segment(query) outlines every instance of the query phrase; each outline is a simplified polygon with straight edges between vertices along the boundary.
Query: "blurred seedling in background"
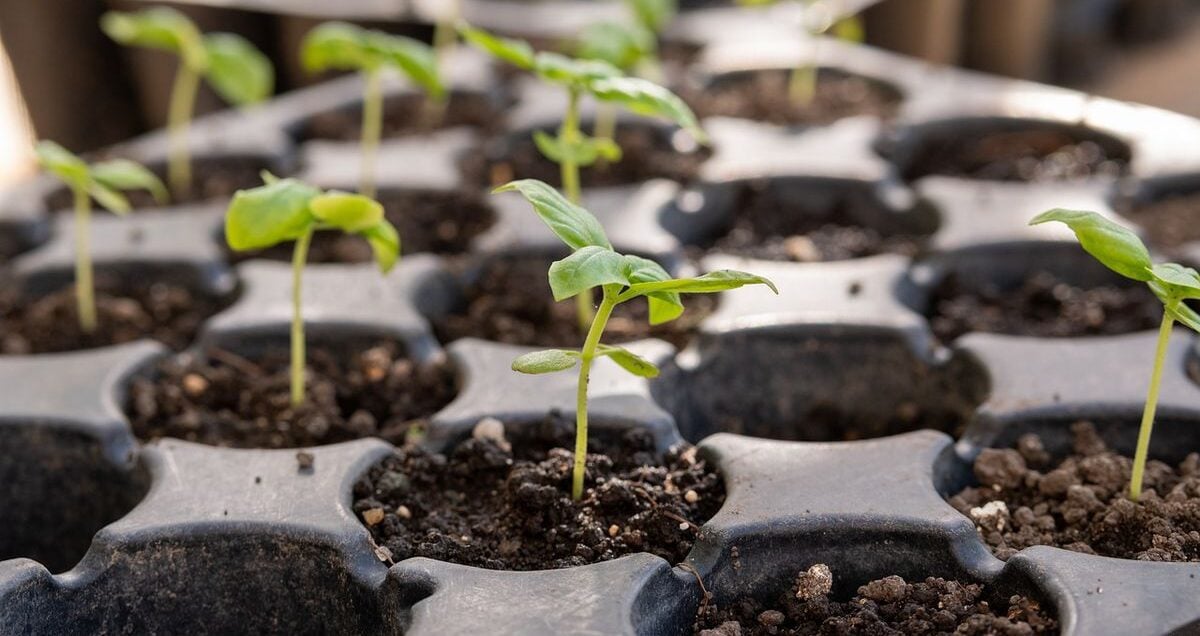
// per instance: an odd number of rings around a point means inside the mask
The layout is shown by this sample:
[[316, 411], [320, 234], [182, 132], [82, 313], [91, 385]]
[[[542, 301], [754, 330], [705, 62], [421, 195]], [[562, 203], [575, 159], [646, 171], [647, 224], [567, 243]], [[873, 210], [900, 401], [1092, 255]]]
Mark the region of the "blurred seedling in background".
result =
[[304, 66], [310, 73], [333, 69], [359, 71], [364, 80], [361, 145], [362, 156], [360, 194], [369, 197], [375, 197], [375, 171], [383, 121], [382, 71], [387, 68], [398, 70], [423, 89], [434, 101], [430, 116], [438, 116], [444, 104], [445, 91], [439, 76], [437, 59], [432, 48], [420, 41], [375, 30], [364, 29], [344, 22], [325, 22], [309, 32], [302, 43], [301, 58]]
[[294, 241], [292, 268], [291, 376], [290, 393], [292, 406], [299, 406], [304, 400], [305, 335], [302, 314], [302, 275], [313, 234], [317, 231], [334, 230], [361, 236], [370, 244], [376, 264], [386, 274], [399, 259], [400, 238], [395, 228], [385, 219], [382, 206], [372, 199], [361, 195], [334, 191], [325, 192], [294, 179], [279, 179], [264, 171], [263, 178], [265, 185], [236, 193], [226, 213], [225, 232], [228, 245], [235, 251], [248, 251], [268, 248], [284, 242]]
[[681, 293], [715, 293], [759, 283], [778, 293], [772, 282], [762, 277], [734, 270], [720, 270], [693, 278], [673, 279], [659, 264], [647, 259], [614, 251], [599, 221], [585, 209], [567, 200], [554, 188], [538, 180], [519, 180], [497, 188], [497, 192], [518, 191], [529, 201], [535, 212], [572, 251], [571, 255], [552, 264], [547, 275], [555, 300], [563, 300], [599, 289], [602, 300], [589, 327], [582, 349], [550, 349], [522, 355], [512, 363], [513, 370], [529, 374], [541, 374], [567, 370], [578, 366], [576, 414], [576, 435], [572, 481], [572, 499], [580, 500], [583, 490], [588, 430], [588, 386], [591, 367], [596, 358], [607, 357], [625, 370], [639, 377], [655, 377], [660, 372], [653, 363], [624, 348], [601, 343], [603, 333], [615, 306], [644, 296], [649, 304], [649, 321], [653, 326], [677, 319], [684, 311]]
[[61, 180], [72, 192], [74, 216], [75, 286], [79, 324], [84, 333], [94, 333], [97, 327], [93, 270], [90, 246], [90, 221], [93, 199], [104, 208], [118, 215], [127, 214], [132, 207], [121, 191], [140, 189], [148, 190], [159, 204], [167, 201], [166, 188], [157, 176], [144, 167], [132, 161], [121, 159], [98, 162], [90, 166], [80, 158], [53, 141], [41, 141], [35, 146], [36, 154], [41, 167]]
[[1200, 333], [1200, 315], [1186, 305], [1184, 301], [1200, 299], [1200, 275], [1196, 270], [1174, 263], [1153, 263], [1146, 247], [1135, 233], [1095, 212], [1060, 209], [1053, 209], [1031, 219], [1031, 226], [1054, 221], [1064, 223], [1073, 231], [1084, 250], [1109, 269], [1127, 278], [1145, 283], [1164, 306], [1164, 314], [1159, 331], [1147, 397], [1140, 426], [1130, 483], [1129, 498], [1136, 502], [1140, 496], [1169, 338], [1175, 321]]
[[270, 60], [243, 37], [229, 33], [202, 34], [193, 22], [177, 10], [163, 6], [130, 13], [108, 12], [102, 17], [101, 26], [105, 33], [120, 44], [163, 50], [178, 55], [180, 61], [171, 92], [168, 110], [168, 182], [176, 199], [184, 199], [191, 188], [192, 178], [188, 134], [201, 77], [226, 101], [237, 106], [244, 106], [263, 101], [273, 93], [274, 73]]

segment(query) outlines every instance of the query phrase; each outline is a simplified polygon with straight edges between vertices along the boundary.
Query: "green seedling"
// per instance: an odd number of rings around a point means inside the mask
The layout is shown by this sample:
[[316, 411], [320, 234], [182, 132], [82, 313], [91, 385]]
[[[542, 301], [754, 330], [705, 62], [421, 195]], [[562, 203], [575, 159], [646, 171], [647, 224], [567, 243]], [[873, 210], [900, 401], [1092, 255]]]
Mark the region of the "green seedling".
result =
[[[853, 15], [837, 18], [832, 15], [828, 5], [836, 0], [800, 0], [804, 6], [804, 25], [810, 36], [811, 47], [815, 48], [818, 43], [817, 36], [831, 32], [837, 38], [845, 41], [859, 43], [865, 39], [864, 27], [860, 19]], [[812, 102], [816, 95], [818, 71], [814, 64], [803, 64], [793, 69], [789, 78], [788, 89], [789, 96], [793, 104], [806, 105]], [[784, 2], [793, 2], [797, 0], [735, 0], [742, 7], [763, 7]]]
[[193, 22], [176, 9], [157, 7], [131, 13], [109, 12], [102, 17], [101, 26], [105, 33], [120, 44], [163, 50], [180, 56], [180, 64], [175, 76], [168, 108], [168, 181], [176, 199], [183, 199], [190, 189], [192, 181], [188, 133], [201, 77], [226, 101], [240, 107], [259, 102], [273, 93], [274, 73], [270, 60], [247, 40], [232, 33], [202, 34]]
[[335, 191], [325, 192], [294, 179], [279, 179], [265, 172], [263, 178], [265, 185], [236, 193], [226, 213], [225, 232], [228, 245], [236, 252], [268, 248], [288, 241], [294, 241], [292, 265], [291, 381], [290, 388], [291, 403], [296, 406], [304, 401], [305, 336], [302, 315], [302, 275], [312, 237], [317, 230], [335, 230], [363, 237], [371, 246], [376, 264], [385, 273], [393, 267], [399, 258], [400, 238], [395, 228], [385, 219], [382, 206], [372, 199], [361, 195]]
[[1129, 498], [1136, 502], [1141, 494], [1143, 477], [1156, 410], [1168, 342], [1174, 323], [1178, 322], [1200, 333], [1200, 315], [1184, 303], [1188, 300], [1200, 299], [1200, 275], [1194, 269], [1173, 263], [1153, 263], [1147, 249], [1135, 233], [1094, 212], [1062, 209], [1054, 209], [1035, 217], [1030, 223], [1034, 225], [1054, 221], [1066, 224], [1075, 234], [1084, 250], [1105, 266], [1124, 277], [1145, 283], [1164, 305], [1164, 313], [1159, 332], [1147, 397], [1140, 426], [1130, 483]]
[[[579, 105], [582, 97], [587, 94], [599, 102], [619, 106], [635, 113], [666, 118], [688, 131], [700, 143], [707, 143], [707, 137], [690, 108], [676, 95], [665, 88], [647, 80], [627, 76], [611, 64], [598, 60], [576, 59], [552, 52], [535, 52], [526, 41], [502, 38], [464, 24], [458, 29], [467, 42], [499, 59], [535, 74], [545, 81], [563, 86], [568, 92], [567, 109], [556, 137], [540, 131], [533, 132], [533, 138], [539, 150], [544, 156], [560, 165], [562, 185], [568, 199], [576, 205], [580, 202], [579, 168], [593, 165], [599, 159], [612, 162], [620, 160], [622, 149], [611, 139], [591, 137], [581, 132], [579, 124]], [[586, 330], [593, 321], [593, 302], [589, 294], [580, 294], [576, 297], [580, 331]]]
[[72, 191], [74, 215], [75, 274], [77, 310], [80, 327], [84, 333], [93, 333], [97, 327], [92, 260], [90, 253], [90, 229], [91, 203], [93, 199], [104, 208], [118, 215], [124, 215], [130, 211], [130, 203], [120, 191], [125, 190], [145, 189], [150, 192], [159, 203], [165, 203], [167, 199], [166, 188], [154, 174], [137, 163], [122, 159], [99, 162], [90, 166], [81, 159], [58, 144], [50, 141], [40, 141], [35, 148], [40, 166], [60, 179]]
[[576, 419], [577, 424], [572, 481], [572, 498], [578, 501], [582, 496], [588, 432], [588, 384], [591, 367], [596, 358], [607, 357], [628, 372], [641, 377], [656, 377], [659, 371], [653, 363], [624, 348], [600, 342], [604, 330], [615, 306], [642, 297], [647, 298], [650, 324], [658, 325], [678, 318], [684, 310], [681, 293], [714, 293], [754, 284], [763, 284], [778, 293], [772, 282], [760, 276], [732, 270], [720, 270], [692, 278], [674, 279], [658, 264], [647, 259], [614, 251], [599, 221], [585, 209], [569, 201], [549, 185], [536, 180], [519, 180], [498, 188], [497, 192], [518, 191], [529, 201], [535, 212], [572, 251], [571, 255], [552, 264], [548, 271], [549, 284], [556, 300], [562, 300], [599, 289], [602, 298], [581, 349], [554, 349], [535, 352], [520, 356], [511, 365], [515, 371], [530, 374], [542, 374], [578, 368]]
[[439, 104], [443, 102], [445, 93], [438, 71], [437, 59], [432, 48], [420, 41], [375, 30], [364, 29], [344, 22], [325, 22], [309, 32], [302, 45], [301, 54], [303, 66], [312, 73], [331, 69], [359, 71], [364, 81], [361, 146], [362, 154], [362, 166], [360, 194], [372, 198], [375, 194], [375, 174], [376, 158], [382, 132], [382, 70], [392, 68], [401, 72], [426, 91]]

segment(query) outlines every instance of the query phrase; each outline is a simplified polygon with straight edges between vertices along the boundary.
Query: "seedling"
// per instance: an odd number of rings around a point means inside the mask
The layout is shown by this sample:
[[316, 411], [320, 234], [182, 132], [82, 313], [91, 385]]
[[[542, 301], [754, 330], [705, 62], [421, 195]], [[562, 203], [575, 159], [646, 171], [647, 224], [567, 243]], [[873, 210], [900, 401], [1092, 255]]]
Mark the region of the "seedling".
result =
[[1163, 366], [1173, 325], [1177, 321], [1200, 333], [1200, 315], [1185, 304], [1185, 300], [1200, 299], [1200, 275], [1196, 270], [1174, 263], [1153, 263], [1147, 249], [1135, 233], [1094, 212], [1060, 209], [1054, 209], [1035, 217], [1030, 223], [1034, 225], [1052, 221], [1062, 222], [1073, 230], [1082, 247], [1098, 261], [1121, 276], [1146, 283], [1164, 306], [1164, 314], [1158, 335], [1155, 357], [1138, 437], [1131, 478], [1129, 498], [1136, 502], [1141, 494], [1143, 477], [1159, 394]]
[[147, 189], [160, 204], [167, 200], [166, 188], [154, 174], [137, 163], [122, 159], [99, 162], [90, 166], [77, 156], [53, 141], [40, 141], [35, 148], [40, 165], [67, 185], [73, 194], [75, 259], [75, 286], [78, 318], [82, 331], [89, 334], [95, 332], [97, 325], [94, 291], [93, 268], [90, 251], [90, 227], [91, 203], [93, 199], [104, 208], [118, 215], [124, 215], [130, 211], [130, 204], [121, 190]]
[[571, 497], [578, 501], [582, 496], [588, 432], [588, 383], [592, 364], [597, 358], [608, 357], [625, 370], [640, 377], [655, 377], [660, 373], [654, 364], [626, 349], [601, 342], [604, 330], [615, 306], [645, 296], [649, 305], [649, 321], [653, 326], [679, 318], [684, 309], [680, 295], [686, 293], [714, 293], [754, 284], [762, 284], [779, 293], [773, 283], [765, 278], [734, 270], [720, 270], [694, 278], [674, 279], [657, 263], [641, 257], [620, 254], [614, 250], [598, 220], [586, 210], [564, 198], [558, 191], [538, 180], [519, 180], [498, 188], [497, 192], [518, 191], [529, 201], [535, 212], [572, 251], [571, 255], [552, 264], [547, 275], [555, 300], [562, 300], [599, 289], [602, 300], [589, 327], [582, 349], [550, 349], [522, 355], [511, 364], [515, 371], [530, 374], [552, 373], [578, 367], [576, 415], [576, 435]]
[[[527, 42], [499, 37], [464, 24], [458, 28], [466, 41], [497, 58], [534, 73], [545, 81], [563, 86], [568, 92], [568, 102], [565, 115], [556, 138], [538, 130], [533, 133], [533, 138], [539, 150], [544, 156], [560, 165], [562, 185], [568, 200], [574, 204], [580, 203], [579, 168], [593, 165], [599, 158], [613, 163], [621, 158], [621, 150], [613, 140], [587, 136], [579, 129], [579, 105], [582, 95], [590, 95], [599, 102], [617, 105], [635, 113], [669, 119], [686, 130], [700, 143], [707, 143], [707, 138], [689, 107], [674, 93], [648, 80], [626, 76], [618, 69], [605, 61], [576, 59], [552, 52], [535, 52]], [[592, 300], [588, 294], [577, 294], [577, 306], [580, 330], [586, 330], [593, 321]]]
[[202, 34], [193, 22], [176, 9], [157, 7], [131, 13], [109, 12], [102, 17], [101, 26], [105, 33], [120, 44], [164, 50], [180, 56], [180, 64], [175, 76], [168, 108], [168, 181], [176, 199], [185, 198], [192, 181], [188, 135], [200, 78], [205, 78], [213, 89], [226, 101], [239, 106], [261, 102], [273, 93], [274, 73], [269, 59], [243, 37], [229, 33]]
[[375, 194], [375, 174], [376, 158], [382, 132], [382, 71], [386, 68], [394, 68], [406, 75], [440, 103], [444, 97], [444, 88], [439, 78], [437, 60], [432, 48], [420, 41], [375, 30], [368, 30], [343, 22], [325, 22], [309, 32], [302, 45], [302, 64], [311, 72], [333, 69], [359, 71], [364, 81], [361, 146], [362, 156], [360, 194], [372, 198]]
[[396, 230], [384, 217], [383, 208], [378, 202], [361, 195], [335, 191], [325, 192], [294, 179], [279, 179], [264, 171], [263, 178], [265, 185], [236, 193], [226, 213], [225, 232], [228, 245], [236, 251], [264, 249], [288, 241], [294, 241], [292, 273], [291, 374], [290, 395], [293, 406], [299, 406], [304, 400], [305, 339], [301, 308], [302, 302], [302, 275], [310, 243], [315, 232], [321, 230], [338, 230], [363, 237], [371, 246], [376, 264], [384, 274], [394, 266], [399, 257], [400, 238]]
[[[840, 18], [831, 15], [833, 9], [827, 6], [832, 0], [801, 0], [804, 6], [803, 18], [803, 26], [810, 36], [811, 45], [814, 50], [819, 42], [816, 37], [831, 31], [836, 38], [851, 42], [862, 42], [864, 38], [864, 30], [861, 20], [856, 16], [852, 15]], [[788, 93], [793, 104], [807, 105], [815, 98], [817, 86], [817, 67], [812, 64], [803, 64], [793, 69], [789, 78]], [[736, 0], [739, 5], [746, 7], [763, 7], [780, 3], [782, 1], [795, 2], [795, 0]]]

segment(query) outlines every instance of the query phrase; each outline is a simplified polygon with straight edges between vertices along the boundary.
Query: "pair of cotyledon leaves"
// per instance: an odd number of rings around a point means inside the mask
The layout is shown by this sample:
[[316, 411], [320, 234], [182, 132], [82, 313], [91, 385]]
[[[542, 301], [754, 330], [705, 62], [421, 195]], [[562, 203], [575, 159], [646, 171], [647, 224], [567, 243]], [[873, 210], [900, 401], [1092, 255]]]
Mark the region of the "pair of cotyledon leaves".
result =
[[[552, 264], [549, 270], [549, 283], [555, 300], [561, 301], [598, 287], [617, 304], [641, 297], [647, 297], [650, 323], [656, 325], [679, 318], [684, 309], [680, 295], [684, 293], [713, 293], [761, 283], [777, 293], [773, 283], [765, 278], [733, 270], [720, 270], [692, 278], [674, 279], [656, 262], [636, 256], [620, 254], [614, 250], [599, 221], [587, 210], [570, 202], [552, 187], [538, 180], [519, 180], [498, 188], [497, 192], [518, 191], [529, 201], [535, 212], [560, 240], [573, 250], [571, 255]], [[556, 349], [525, 354], [513, 362], [513, 369], [525, 373], [547, 373], [571, 368], [580, 357], [580, 351]], [[597, 355], [611, 358], [627, 371], [643, 377], [653, 377], [659, 372], [653, 364], [620, 347], [602, 344], [597, 349]]]
[[274, 73], [269, 59], [244, 38], [235, 34], [227, 33], [202, 34], [193, 22], [177, 10], [165, 7], [156, 7], [132, 13], [110, 12], [102, 16], [101, 27], [108, 36], [122, 44], [158, 49], [177, 54], [188, 69], [203, 76], [220, 96], [230, 103], [241, 106], [263, 101], [273, 93]]
[[279, 179], [264, 173], [265, 185], [236, 193], [227, 211], [225, 227], [226, 239], [231, 248], [238, 251], [261, 249], [297, 239], [314, 230], [337, 229], [363, 237], [371, 246], [377, 264], [384, 273], [391, 269], [399, 258], [400, 238], [394, 227], [385, 219], [382, 205], [366, 196], [336, 191], [325, 192], [294, 179]]
[[301, 47], [301, 59], [305, 68], [311, 72], [316, 72], [331, 69], [342, 70], [375, 70], [386, 67], [398, 68], [431, 95], [438, 98], [444, 95], [444, 87], [439, 76], [436, 55], [431, 47], [414, 39], [362, 28], [348, 23], [335, 21], [322, 24], [307, 34]]
[[1074, 232], [1083, 249], [1108, 268], [1125, 277], [1146, 283], [1173, 318], [1200, 333], [1200, 315], [1182, 302], [1186, 300], [1200, 299], [1200, 276], [1195, 269], [1174, 263], [1153, 263], [1147, 248], [1135, 233], [1095, 212], [1063, 209], [1054, 209], [1035, 217], [1030, 223], [1034, 225], [1055, 221], [1064, 223]]
[[600, 22], [589, 25], [580, 33], [576, 52], [580, 58], [603, 60], [622, 70], [628, 71], [657, 50], [657, 35], [676, 14], [678, 9], [676, 0], [626, 0], [625, 4], [633, 16], [633, 23]]
[[98, 162], [90, 166], [80, 158], [55, 142], [41, 140], [35, 149], [39, 164], [66, 184], [74, 191], [86, 193], [107, 210], [120, 215], [128, 213], [131, 208], [129, 201], [120, 191], [125, 190], [145, 189], [150, 192], [158, 203], [166, 203], [167, 191], [160, 179], [146, 168], [135, 162], [123, 159], [118, 159]]

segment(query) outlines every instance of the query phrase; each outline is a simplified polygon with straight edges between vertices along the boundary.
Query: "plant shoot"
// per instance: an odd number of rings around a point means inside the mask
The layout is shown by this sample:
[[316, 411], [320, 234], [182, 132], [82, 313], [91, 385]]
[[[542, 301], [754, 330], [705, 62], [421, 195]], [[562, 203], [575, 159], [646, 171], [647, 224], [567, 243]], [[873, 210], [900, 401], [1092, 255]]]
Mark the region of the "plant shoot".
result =
[[1054, 209], [1035, 217], [1030, 223], [1034, 225], [1054, 221], [1064, 223], [1074, 232], [1082, 247], [1098, 261], [1113, 271], [1129, 279], [1146, 283], [1165, 308], [1159, 331], [1147, 397], [1140, 426], [1130, 483], [1129, 498], [1135, 502], [1139, 499], [1157, 405], [1167, 347], [1174, 323], [1178, 322], [1200, 333], [1200, 315], [1185, 304], [1185, 300], [1200, 299], [1200, 275], [1194, 269], [1173, 263], [1153, 263], [1147, 249], [1135, 233], [1094, 212], [1062, 209]]
[[322, 230], [335, 230], [363, 237], [371, 246], [376, 264], [384, 274], [394, 266], [399, 257], [400, 238], [396, 230], [384, 217], [383, 208], [378, 202], [361, 195], [335, 191], [325, 192], [294, 179], [278, 179], [268, 173], [263, 173], [265, 185], [236, 193], [226, 213], [225, 232], [228, 245], [236, 251], [264, 249], [288, 241], [294, 241], [292, 265], [292, 298], [290, 395], [293, 406], [299, 406], [304, 400], [305, 341], [302, 314], [302, 275], [313, 233]]
[[550, 349], [522, 355], [513, 362], [512, 368], [521, 373], [540, 374], [567, 370], [578, 366], [576, 405], [576, 435], [572, 481], [572, 499], [582, 498], [588, 433], [588, 385], [591, 367], [596, 358], [608, 357], [625, 370], [640, 377], [656, 377], [659, 371], [654, 364], [626, 349], [601, 342], [605, 327], [616, 306], [644, 296], [649, 304], [649, 321], [653, 326], [677, 319], [684, 310], [681, 293], [714, 293], [754, 284], [763, 284], [778, 293], [772, 282], [759, 276], [732, 270], [720, 270], [694, 278], [674, 279], [658, 264], [647, 259], [614, 251], [599, 221], [586, 210], [569, 201], [549, 185], [537, 180], [519, 180], [498, 188], [497, 192], [518, 191], [529, 201], [535, 212], [572, 251], [571, 255], [552, 264], [548, 273], [549, 283], [556, 301], [600, 289], [601, 300], [581, 349]]

